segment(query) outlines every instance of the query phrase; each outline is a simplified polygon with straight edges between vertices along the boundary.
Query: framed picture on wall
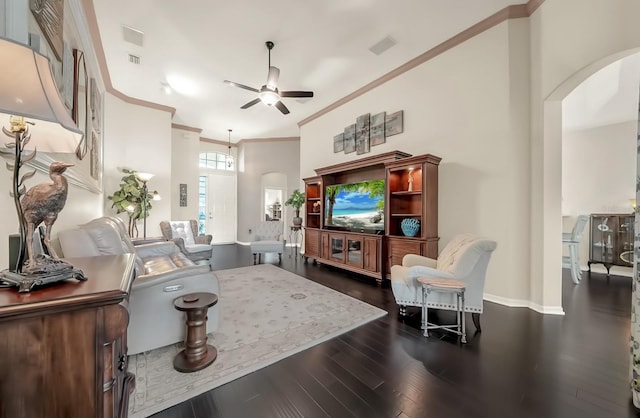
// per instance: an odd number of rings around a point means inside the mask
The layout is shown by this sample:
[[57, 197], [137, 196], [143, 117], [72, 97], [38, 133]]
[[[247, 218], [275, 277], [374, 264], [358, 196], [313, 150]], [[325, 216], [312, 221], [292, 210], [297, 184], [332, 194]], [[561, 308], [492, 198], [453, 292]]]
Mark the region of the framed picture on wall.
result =
[[64, 0], [29, 0], [29, 7], [35, 19], [57, 60], [60, 61], [63, 59], [63, 27], [64, 5]]
[[370, 152], [370, 114], [360, 115], [356, 120], [356, 154], [362, 154]]
[[356, 148], [355, 145], [355, 140], [356, 126], [357, 125], [353, 124], [345, 128], [344, 135], [344, 154], [354, 152]]
[[187, 205], [187, 184], [180, 184], [179, 187], [179, 203], [180, 207], [186, 207]]
[[385, 136], [387, 137], [395, 135], [403, 132], [403, 111], [399, 111], [394, 113], [393, 113], [386, 116], [385, 125]]
[[385, 121], [386, 113], [382, 112], [371, 116], [370, 127], [370, 142], [371, 146], [373, 146], [385, 143]]
[[334, 153], [341, 152], [344, 150], [344, 132], [334, 136]]

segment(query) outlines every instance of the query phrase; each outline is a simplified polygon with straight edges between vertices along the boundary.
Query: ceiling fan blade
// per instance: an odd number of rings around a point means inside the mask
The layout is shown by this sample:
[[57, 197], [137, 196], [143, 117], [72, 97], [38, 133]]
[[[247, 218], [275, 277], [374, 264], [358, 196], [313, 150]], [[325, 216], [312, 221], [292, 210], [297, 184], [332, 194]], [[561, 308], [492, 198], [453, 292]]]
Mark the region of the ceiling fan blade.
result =
[[260, 98], [257, 98], [247, 103], [240, 108], [242, 109], [246, 109], [260, 102], [261, 101]]
[[273, 66], [270, 66], [269, 69], [268, 77], [266, 85], [271, 89], [274, 90], [277, 88], [277, 85], [279, 77], [280, 71], [277, 67]]
[[275, 107], [279, 109], [283, 114], [288, 114], [290, 113], [288, 109], [282, 102], [283, 101], [279, 101], [275, 103]]
[[244, 89], [255, 92], [259, 92], [259, 90], [245, 85], [233, 82], [228, 80], [224, 80], [224, 83], [228, 84], [228, 85]]
[[279, 93], [281, 97], [288, 97], [299, 98], [314, 97], [314, 93], [311, 91], [281, 91]]

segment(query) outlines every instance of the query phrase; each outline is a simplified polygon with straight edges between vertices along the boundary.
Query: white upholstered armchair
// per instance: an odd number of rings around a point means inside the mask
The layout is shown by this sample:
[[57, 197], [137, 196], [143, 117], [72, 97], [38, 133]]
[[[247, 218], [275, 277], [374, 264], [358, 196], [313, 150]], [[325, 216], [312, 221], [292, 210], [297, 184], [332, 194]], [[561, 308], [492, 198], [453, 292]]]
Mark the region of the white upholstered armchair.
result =
[[260, 263], [261, 254], [266, 253], [279, 253], [279, 261], [281, 261], [281, 257], [285, 247], [284, 234], [284, 226], [283, 222], [277, 221], [262, 221], [257, 225], [253, 231], [253, 237], [251, 243], [251, 251], [253, 255], [254, 263], [256, 265], [256, 258]]
[[[445, 247], [436, 259], [411, 254], [405, 255], [401, 266], [395, 265], [391, 267], [391, 287], [397, 303], [400, 307], [401, 316], [406, 314], [406, 306], [422, 306], [422, 295], [421, 286], [417, 281], [418, 277], [453, 279], [460, 280], [466, 284], [465, 299], [465, 312], [471, 312], [473, 321], [477, 330], [481, 331], [479, 315], [483, 312], [483, 296], [486, 271], [490, 257], [496, 246], [496, 242], [478, 237], [470, 234], [462, 234], [454, 237]], [[451, 293], [434, 292], [428, 301], [428, 308], [434, 309], [457, 310], [455, 296]]]
[[213, 246], [211, 245], [212, 235], [198, 235], [198, 225], [196, 220], [190, 220], [188, 221], [161, 221], [160, 226], [164, 238], [175, 243], [185, 256], [197, 264], [209, 264], [212, 258]]

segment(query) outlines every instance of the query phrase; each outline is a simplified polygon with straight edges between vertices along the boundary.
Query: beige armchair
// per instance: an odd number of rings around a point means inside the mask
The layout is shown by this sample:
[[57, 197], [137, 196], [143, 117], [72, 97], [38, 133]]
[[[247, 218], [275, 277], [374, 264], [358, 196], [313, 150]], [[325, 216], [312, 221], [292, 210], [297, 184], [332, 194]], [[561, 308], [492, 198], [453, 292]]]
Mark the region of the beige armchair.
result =
[[260, 263], [261, 259], [261, 254], [266, 253], [278, 253], [280, 262], [285, 247], [284, 234], [284, 223], [280, 221], [262, 221], [254, 229], [252, 241], [250, 244], [254, 262], [256, 265], [256, 258]]
[[[465, 312], [471, 312], [473, 321], [477, 330], [481, 331], [479, 315], [483, 312], [483, 297], [486, 272], [489, 260], [497, 245], [495, 241], [480, 238], [470, 234], [462, 234], [454, 237], [445, 247], [436, 259], [410, 254], [404, 256], [402, 265], [395, 265], [391, 267], [391, 288], [397, 303], [400, 307], [400, 314], [405, 315], [407, 306], [413, 306], [422, 307], [422, 295], [421, 286], [416, 278], [425, 277], [445, 279], [458, 279], [466, 284], [465, 299]], [[427, 308], [432, 309], [457, 310], [455, 296], [451, 293], [445, 293], [435, 292], [428, 300]]]
[[198, 225], [196, 220], [188, 221], [164, 221], [160, 222], [161, 230], [164, 238], [175, 243], [185, 256], [195, 263], [200, 264], [209, 264], [211, 260], [213, 248], [211, 244], [212, 239], [212, 235], [198, 235]]

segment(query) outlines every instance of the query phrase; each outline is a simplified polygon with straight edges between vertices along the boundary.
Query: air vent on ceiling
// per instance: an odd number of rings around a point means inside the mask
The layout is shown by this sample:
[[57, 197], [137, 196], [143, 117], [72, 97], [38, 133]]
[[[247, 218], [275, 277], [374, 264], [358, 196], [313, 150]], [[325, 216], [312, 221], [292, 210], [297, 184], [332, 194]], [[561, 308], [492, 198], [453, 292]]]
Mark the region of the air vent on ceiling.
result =
[[369, 50], [373, 53], [377, 55], [379, 55], [386, 51], [395, 45], [396, 45], [396, 41], [392, 38], [389, 36], [387, 36], [369, 48]]
[[141, 60], [140, 56], [137, 56], [132, 54], [128, 54], [129, 60], [130, 63], [134, 64], [139, 65]]
[[142, 31], [123, 25], [122, 27], [123, 33], [123, 37], [125, 41], [141, 47], [143, 46], [144, 37], [144, 33]]

